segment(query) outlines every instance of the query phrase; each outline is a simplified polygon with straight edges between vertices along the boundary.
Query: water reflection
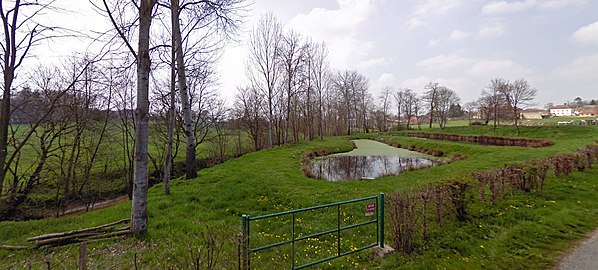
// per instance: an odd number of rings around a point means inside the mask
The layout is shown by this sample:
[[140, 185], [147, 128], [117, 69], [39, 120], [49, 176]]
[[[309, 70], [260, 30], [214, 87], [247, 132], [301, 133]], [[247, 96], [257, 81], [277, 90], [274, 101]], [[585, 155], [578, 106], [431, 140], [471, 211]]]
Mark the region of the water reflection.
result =
[[331, 181], [340, 181], [362, 179], [374, 179], [382, 176], [397, 175], [404, 171], [432, 167], [438, 165], [438, 162], [423, 158], [390, 156], [329, 156], [321, 158], [312, 159], [312, 172], [315, 177], [319, 179], [323, 179]]

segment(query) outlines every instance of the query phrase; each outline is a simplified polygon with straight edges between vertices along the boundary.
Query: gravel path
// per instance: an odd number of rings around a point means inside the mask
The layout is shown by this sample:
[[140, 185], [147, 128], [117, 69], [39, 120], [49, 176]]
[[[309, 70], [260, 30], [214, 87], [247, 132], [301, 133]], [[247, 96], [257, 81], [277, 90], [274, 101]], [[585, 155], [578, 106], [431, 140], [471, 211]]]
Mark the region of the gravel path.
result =
[[596, 230], [590, 234], [588, 238], [575, 247], [570, 253], [563, 257], [554, 269], [555, 270], [594, 270], [598, 269], [598, 230]]

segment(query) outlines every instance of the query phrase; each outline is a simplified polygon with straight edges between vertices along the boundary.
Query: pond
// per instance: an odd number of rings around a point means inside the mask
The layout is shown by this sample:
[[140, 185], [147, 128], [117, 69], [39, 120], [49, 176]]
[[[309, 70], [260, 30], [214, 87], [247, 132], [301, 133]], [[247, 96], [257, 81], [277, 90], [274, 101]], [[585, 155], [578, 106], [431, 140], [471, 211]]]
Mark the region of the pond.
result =
[[354, 140], [356, 148], [349, 152], [336, 154], [313, 159], [311, 165], [312, 173], [316, 178], [331, 181], [340, 181], [364, 179], [374, 179], [384, 176], [397, 175], [405, 171], [432, 167], [442, 163], [439, 159], [421, 153], [393, 147], [373, 140]]

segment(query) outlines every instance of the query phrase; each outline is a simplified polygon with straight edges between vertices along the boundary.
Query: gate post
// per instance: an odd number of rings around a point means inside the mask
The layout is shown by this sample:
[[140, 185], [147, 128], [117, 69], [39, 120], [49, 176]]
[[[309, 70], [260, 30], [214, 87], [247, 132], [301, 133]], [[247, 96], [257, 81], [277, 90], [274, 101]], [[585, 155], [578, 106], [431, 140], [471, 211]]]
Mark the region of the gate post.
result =
[[249, 269], [250, 269], [249, 258], [249, 215], [243, 214], [242, 217], [242, 267], [239, 267], [244, 270]]
[[379, 205], [378, 209], [379, 213], [378, 217], [379, 227], [379, 246], [383, 249], [385, 245], [384, 240], [384, 193], [380, 193], [378, 205]]

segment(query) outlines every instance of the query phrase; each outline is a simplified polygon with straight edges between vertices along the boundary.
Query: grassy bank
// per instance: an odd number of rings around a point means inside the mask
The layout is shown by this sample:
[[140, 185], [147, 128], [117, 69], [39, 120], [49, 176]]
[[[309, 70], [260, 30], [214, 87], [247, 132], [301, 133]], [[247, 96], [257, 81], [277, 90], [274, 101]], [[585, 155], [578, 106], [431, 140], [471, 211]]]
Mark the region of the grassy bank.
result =
[[[89, 243], [89, 267], [106, 268], [114, 265], [118, 268], [134, 268], [134, 258], [141, 268], [170, 268], [173, 264], [183, 269], [193, 263], [194, 254], [205, 249], [206, 238], [217, 237], [222, 244], [219, 263], [224, 269], [236, 268], [235, 236], [240, 230], [240, 215], [245, 213], [253, 216], [367, 196], [383, 192], [405, 191], [447, 178], [468, 175], [472, 172], [536, 158], [554, 155], [574, 150], [598, 140], [598, 127], [563, 126], [559, 127], [523, 127], [519, 137], [546, 138], [554, 141], [555, 145], [542, 148], [483, 146], [474, 144], [409, 138], [399, 134], [379, 136], [404, 144], [442, 150], [448, 155], [459, 153], [465, 155], [467, 159], [429, 169], [407, 172], [399, 176], [390, 176], [370, 181], [356, 181], [335, 183], [307, 178], [302, 174], [300, 160], [304, 152], [327, 148], [331, 153], [351, 150], [351, 143], [344, 137], [326, 138], [322, 141], [283, 146], [248, 154], [200, 172], [198, 178], [190, 181], [177, 181], [173, 183], [171, 196], [163, 196], [161, 184], [149, 190], [149, 233], [143, 240], [129, 239]], [[443, 266], [454, 269], [469, 268], [529, 268], [540, 269], [554, 263], [561, 251], [570, 246], [586, 232], [598, 226], [597, 202], [593, 200], [598, 183], [594, 176], [597, 170], [593, 169], [584, 173], [575, 173], [566, 178], [549, 177], [544, 191], [532, 194], [517, 194], [501, 201], [494, 206], [478, 203], [472, 204], [470, 220], [464, 223], [451, 222], [434, 231], [429, 241], [421, 243], [415, 254], [408, 256], [396, 254], [380, 261], [367, 251], [326, 264], [325, 268], [339, 269], [354, 268], [394, 268], [398, 267], [428, 269], [432, 266]], [[129, 202], [78, 216], [22, 222], [3, 222], [0, 228], [0, 245], [27, 245], [26, 238], [31, 236], [95, 226], [129, 217]], [[21, 268], [31, 264], [36, 268], [44, 265], [44, 257], [57, 267], [75, 268], [78, 254], [78, 246], [68, 246], [48, 250], [0, 251], [0, 268], [14, 267]], [[491, 127], [452, 127], [443, 130], [433, 129], [429, 131], [456, 134], [513, 136], [513, 127], [501, 127], [494, 133]], [[380, 135], [363, 134], [355, 137], [375, 138]]]

